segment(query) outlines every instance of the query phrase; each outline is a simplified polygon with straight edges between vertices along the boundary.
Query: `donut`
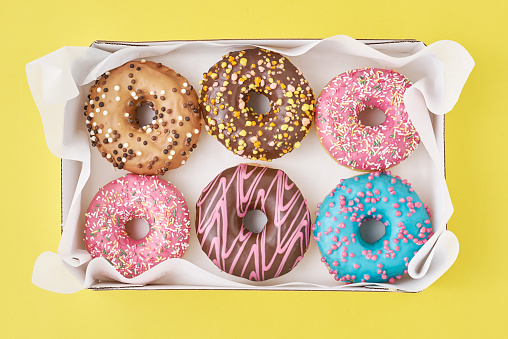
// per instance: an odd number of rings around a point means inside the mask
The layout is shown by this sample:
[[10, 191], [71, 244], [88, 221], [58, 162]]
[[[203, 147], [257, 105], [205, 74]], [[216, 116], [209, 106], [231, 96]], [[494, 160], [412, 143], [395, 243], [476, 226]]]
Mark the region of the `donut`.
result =
[[[328, 83], [318, 98], [316, 108], [316, 129], [320, 141], [329, 154], [333, 158], [340, 164], [354, 169], [371, 171], [387, 169], [399, 163], [408, 157], [420, 142], [420, 137], [408, 116], [403, 99], [405, 90], [412, 85], [407, 78], [395, 71], [375, 68], [363, 68], [349, 71], [339, 75]], [[385, 122], [375, 126], [365, 126], [359, 120], [359, 113], [367, 108], [374, 108], [383, 111], [385, 115]]]
[[[131, 278], [138, 276], [168, 258], [180, 258], [185, 252], [189, 244], [190, 225], [189, 210], [182, 193], [173, 185], [156, 176], [150, 176], [136, 175], [130, 173], [109, 183], [100, 189], [92, 200], [86, 212], [86, 221], [84, 229], [84, 240], [86, 247], [92, 258], [103, 257], [124, 277]], [[149, 230], [146, 236], [138, 240], [130, 237], [126, 230], [126, 223], [134, 218], [143, 219], [148, 223]]]
[[[137, 174], [154, 175], [163, 175], [167, 170], [177, 168], [185, 163], [197, 144], [201, 128], [202, 122], [197, 94], [186, 78], [160, 63], [142, 60], [129, 62], [102, 75], [91, 88], [89, 97], [85, 105], [86, 126], [90, 134], [91, 144], [99, 150], [102, 156], [119, 169], [123, 169]], [[137, 110], [145, 102], [154, 112], [153, 120], [148, 125], [140, 126], [136, 114]]]
[[[342, 181], [319, 205], [316, 220], [312, 230], [322, 256], [322, 260], [336, 280], [349, 283], [360, 282], [394, 282], [406, 273], [409, 262], [420, 248], [433, 235], [429, 209], [420, 199], [408, 182], [390, 174], [377, 171], [353, 177]], [[360, 232], [361, 225], [369, 220], [376, 220], [384, 224], [385, 235], [373, 242], [366, 241]]]
[[[199, 242], [204, 252], [219, 269], [229, 274], [255, 281], [262, 281], [281, 276], [292, 270], [302, 259], [308, 247], [311, 234], [310, 214], [305, 200], [295, 183], [281, 170], [248, 164], [241, 164], [225, 170], [213, 179], [203, 190], [196, 204], [196, 231]], [[267, 222], [261, 233], [254, 233], [244, 228], [243, 219], [250, 210], [260, 210], [267, 216]]]
[[[232, 52], [225, 56], [205, 73], [200, 94], [200, 99], [206, 130], [229, 150], [240, 156], [254, 160], [272, 161], [299, 147], [301, 141], [309, 131], [313, 122], [315, 98], [313, 91], [301, 71], [286, 58], [278, 53], [260, 48], [255, 48]], [[255, 112], [247, 104], [252, 93], [265, 95], [271, 107], [269, 112]]]

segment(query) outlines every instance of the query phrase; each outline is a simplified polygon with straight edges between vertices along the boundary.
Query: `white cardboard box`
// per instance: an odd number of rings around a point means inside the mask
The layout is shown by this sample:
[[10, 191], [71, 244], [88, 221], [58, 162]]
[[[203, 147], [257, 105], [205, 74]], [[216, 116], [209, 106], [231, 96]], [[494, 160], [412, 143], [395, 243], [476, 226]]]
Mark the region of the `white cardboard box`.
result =
[[[27, 75], [31, 90], [42, 117], [47, 143], [51, 151], [62, 159], [62, 237], [57, 254], [45, 251], [35, 262], [32, 283], [46, 289], [63, 293], [74, 292], [83, 288], [101, 289], [118, 288], [153, 289], [252, 289], [275, 290], [376, 290], [421, 291], [442, 275], [454, 262], [458, 253], [458, 240], [445, 226], [453, 211], [444, 176], [444, 114], [452, 109], [474, 64], [468, 53], [459, 44], [449, 41], [441, 41], [428, 46], [416, 40], [357, 40], [344, 36], [337, 36], [322, 40], [227, 40], [207, 41], [127, 42], [96, 41], [91, 47], [66, 47], [27, 64]], [[409, 114], [422, 138], [422, 143], [408, 159], [391, 169], [392, 173], [410, 181], [422, 200], [431, 208], [435, 235], [420, 251], [410, 264], [410, 273], [394, 284], [371, 284], [361, 283], [346, 285], [336, 282], [321, 261], [317, 245], [312, 239], [309, 249], [301, 263], [291, 272], [281, 277], [262, 282], [253, 282], [221, 272], [204, 254], [197, 241], [194, 228], [195, 203], [202, 189], [222, 170], [243, 162], [255, 162], [284, 170], [297, 184], [307, 199], [313, 220], [317, 205], [341, 179], [360, 174], [335, 163], [321, 146], [313, 127], [299, 149], [269, 163], [242, 159], [228, 151], [203, 129], [196, 150], [184, 166], [166, 173], [163, 178], [175, 184], [184, 195], [190, 208], [192, 230], [189, 248], [183, 259], [169, 259], [134, 279], [127, 279], [118, 274], [103, 258], [92, 259], [83, 244], [84, 211], [99, 188], [128, 172], [115, 169], [90, 147], [82, 110], [91, 83], [103, 73], [130, 60], [143, 58], [163, 63], [183, 74], [197, 90], [203, 73], [230, 51], [260, 46], [283, 53], [301, 70], [318, 97], [323, 87], [336, 75], [353, 68], [372, 67], [395, 69], [409, 78], [414, 84], [405, 97]]]

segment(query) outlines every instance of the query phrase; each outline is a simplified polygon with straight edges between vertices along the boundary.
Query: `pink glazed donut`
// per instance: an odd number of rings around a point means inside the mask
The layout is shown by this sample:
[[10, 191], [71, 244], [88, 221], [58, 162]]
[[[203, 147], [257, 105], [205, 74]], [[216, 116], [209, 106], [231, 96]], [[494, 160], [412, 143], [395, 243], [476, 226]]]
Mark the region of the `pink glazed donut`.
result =
[[[148, 176], [128, 174], [107, 184], [99, 190], [91, 202], [86, 212], [85, 235], [84, 241], [87, 249], [93, 258], [102, 257], [112, 264], [120, 274], [127, 278], [132, 278], [139, 275], [168, 258], [177, 258], [183, 256], [188, 246], [190, 230], [190, 221], [188, 207], [181, 192], [174, 186], [156, 176]], [[149, 226], [149, 231], [146, 236], [138, 240], [131, 238], [126, 231], [126, 223], [135, 218], [145, 219]]]
[[[392, 167], [408, 157], [420, 142], [420, 138], [409, 118], [403, 101], [405, 90], [411, 86], [410, 80], [395, 71], [373, 68], [365, 68], [345, 72], [332, 79], [323, 90], [317, 101], [316, 112], [316, 125], [318, 136], [323, 146], [331, 156], [340, 164], [358, 170], [380, 170]], [[374, 108], [385, 112], [385, 120], [382, 124], [374, 126], [367, 126], [360, 123], [358, 114], [367, 108]]]

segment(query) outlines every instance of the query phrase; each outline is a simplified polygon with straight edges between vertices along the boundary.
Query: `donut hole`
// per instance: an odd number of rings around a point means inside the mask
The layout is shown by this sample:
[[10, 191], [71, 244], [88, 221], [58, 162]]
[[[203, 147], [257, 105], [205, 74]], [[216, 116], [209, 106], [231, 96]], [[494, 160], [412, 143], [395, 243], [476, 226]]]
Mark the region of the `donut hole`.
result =
[[129, 221], [125, 224], [125, 228], [127, 235], [131, 238], [135, 240], [139, 240], [147, 236], [150, 230], [149, 225], [144, 219], [134, 218]]
[[386, 115], [385, 114], [382, 110], [372, 107], [368, 107], [358, 113], [358, 119], [360, 124], [367, 126], [377, 126], [383, 124], [386, 119]]
[[243, 220], [243, 226], [249, 231], [253, 233], [260, 233], [264, 228], [268, 220], [265, 214], [260, 210], [251, 210], [249, 211], [248, 211]]
[[148, 102], [142, 102], [140, 106], [137, 108], [136, 113], [137, 124], [140, 128], [141, 127], [151, 124], [154, 119], [154, 115], [155, 115], [154, 111], [148, 104]]
[[386, 229], [385, 225], [381, 221], [374, 219], [370, 219], [363, 222], [360, 226], [360, 234], [363, 240], [368, 243], [372, 244], [381, 239], [386, 233]]
[[271, 109], [268, 98], [264, 95], [253, 91], [249, 93], [247, 102], [246, 103], [247, 107], [251, 108], [254, 114], [257, 115], [266, 115]]

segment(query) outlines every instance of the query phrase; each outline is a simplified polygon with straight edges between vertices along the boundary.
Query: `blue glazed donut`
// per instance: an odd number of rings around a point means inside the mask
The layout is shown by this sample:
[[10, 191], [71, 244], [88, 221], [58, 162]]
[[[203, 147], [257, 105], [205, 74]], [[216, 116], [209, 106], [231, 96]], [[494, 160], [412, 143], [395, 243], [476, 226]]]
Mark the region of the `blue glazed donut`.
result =
[[[408, 182], [392, 175], [388, 172], [373, 172], [344, 180], [318, 205], [319, 209], [314, 226], [314, 236], [322, 255], [322, 260], [336, 280], [348, 283], [359, 282], [394, 282], [406, 273], [409, 262], [420, 248], [433, 235], [428, 207], [420, 199]], [[374, 218], [385, 225], [385, 234], [379, 239], [371, 243], [365, 240], [360, 233], [360, 226], [365, 222]]]

